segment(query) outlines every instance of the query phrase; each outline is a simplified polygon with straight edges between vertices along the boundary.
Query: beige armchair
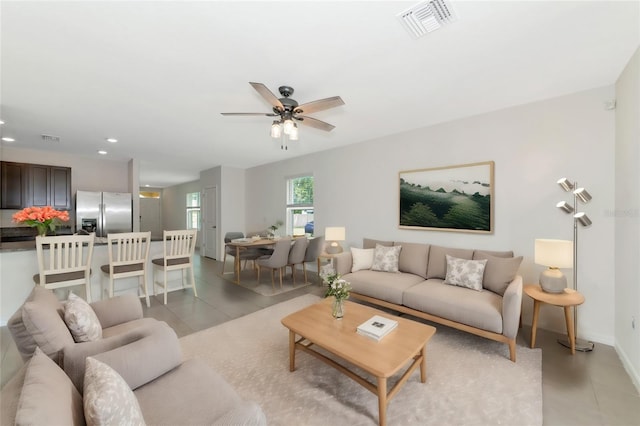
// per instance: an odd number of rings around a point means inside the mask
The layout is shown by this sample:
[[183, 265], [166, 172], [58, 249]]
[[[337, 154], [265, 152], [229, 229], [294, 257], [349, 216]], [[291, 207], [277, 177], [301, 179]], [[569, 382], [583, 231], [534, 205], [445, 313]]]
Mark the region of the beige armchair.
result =
[[8, 321], [7, 326], [24, 361], [29, 360], [37, 347], [64, 369], [78, 389], [82, 389], [85, 358], [129, 344], [153, 333], [158, 327], [166, 324], [151, 318], [143, 318], [141, 303], [135, 294], [126, 294], [113, 298], [92, 303], [91, 306], [102, 326], [102, 339], [86, 342], [76, 343], [63, 319], [64, 307], [52, 291], [36, 285], [32, 292], [24, 303]]

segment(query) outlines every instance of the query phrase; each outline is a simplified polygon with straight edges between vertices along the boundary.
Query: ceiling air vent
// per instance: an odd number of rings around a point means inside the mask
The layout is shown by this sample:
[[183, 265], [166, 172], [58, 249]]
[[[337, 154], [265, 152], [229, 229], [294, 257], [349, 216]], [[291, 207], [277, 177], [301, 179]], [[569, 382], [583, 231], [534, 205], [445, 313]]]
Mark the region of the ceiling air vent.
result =
[[406, 29], [414, 38], [418, 38], [438, 29], [442, 26], [453, 22], [458, 19], [449, 0], [431, 0], [420, 3], [412, 7], [397, 15]]
[[44, 142], [53, 143], [59, 143], [60, 141], [60, 137], [50, 135], [42, 134], [41, 137]]

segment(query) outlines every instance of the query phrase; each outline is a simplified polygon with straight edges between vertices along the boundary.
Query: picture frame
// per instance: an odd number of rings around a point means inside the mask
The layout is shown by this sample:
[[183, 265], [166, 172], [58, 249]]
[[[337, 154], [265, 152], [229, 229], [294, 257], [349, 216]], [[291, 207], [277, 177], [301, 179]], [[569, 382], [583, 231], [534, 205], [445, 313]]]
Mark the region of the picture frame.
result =
[[431, 230], [442, 231], [481, 233], [492, 234], [494, 229], [494, 161], [481, 162], [450, 166], [403, 171], [399, 171], [399, 213], [398, 222], [401, 229]]

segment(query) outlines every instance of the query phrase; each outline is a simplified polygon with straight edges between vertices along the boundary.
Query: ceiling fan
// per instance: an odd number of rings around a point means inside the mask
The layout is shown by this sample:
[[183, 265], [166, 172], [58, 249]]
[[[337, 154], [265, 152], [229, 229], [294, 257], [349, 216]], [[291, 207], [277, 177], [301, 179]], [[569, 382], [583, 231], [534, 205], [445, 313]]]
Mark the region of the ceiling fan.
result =
[[257, 116], [280, 117], [279, 121], [274, 119], [271, 130], [271, 136], [275, 138], [280, 138], [283, 132], [292, 140], [298, 140], [297, 122], [325, 131], [329, 131], [334, 130], [335, 126], [320, 120], [304, 115], [343, 105], [344, 101], [338, 96], [318, 100], [299, 105], [298, 102], [289, 97], [295, 92], [293, 88], [289, 86], [279, 86], [279, 92], [282, 97], [278, 98], [262, 83], [249, 82], [249, 84], [272, 106], [272, 112], [268, 113], [220, 113], [225, 116]]

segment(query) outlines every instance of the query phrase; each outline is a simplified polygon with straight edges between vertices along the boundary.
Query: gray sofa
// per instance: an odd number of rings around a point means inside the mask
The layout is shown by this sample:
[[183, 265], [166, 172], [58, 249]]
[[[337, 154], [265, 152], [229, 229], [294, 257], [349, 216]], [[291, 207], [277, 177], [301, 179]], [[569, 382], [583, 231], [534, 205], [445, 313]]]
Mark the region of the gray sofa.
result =
[[[85, 425], [82, 397], [86, 357], [90, 356], [114, 369], [133, 391], [147, 425], [227, 424], [250, 425], [266, 425], [266, 420], [260, 407], [252, 402], [244, 401], [222, 377], [197, 358], [183, 361], [179, 341], [176, 334], [166, 323], [149, 318], [142, 318], [140, 302], [136, 295], [130, 294], [91, 304], [104, 327], [103, 338], [97, 341], [78, 343], [65, 341], [63, 330], [58, 328], [58, 338], [66, 343], [55, 342], [49, 329], [50, 342], [44, 342], [39, 335], [37, 347], [45, 346], [46, 350], [36, 350], [28, 338], [28, 331], [34, 332], [31, 317], [27, 322], [29, 329], [21, 328], [19, 318], [24, 304], [10, 323], [12, 332], [26, 363], [1, 391], [0, 424], [28, 424], [33, 425], [64, 424]], [[51, 300], [50, 290], [36, 288], [26, 303], [38, 303], [38, 311], [52, 309], [57, 315], [47, 317], [57, 325], [58, 320], [64, 324], [56, 308], [59, 302]]]
[[[452, 248], [426, 244], [363, 239], [363, 249], [372, 249], [378, 244], [386, 247], [401, 246], [397, 265], [399, 272], [382, 272], [377, 270], [363, 269], [352, 272], [353, 262], [352, 252], [344, 252], [334, 257], [334, 268], [352, 287], [351, 297], [357, 299], [478, 335], [490, 339], [508, 344], [510, 359], [516, 361], [516, 338], [519, 326], [522, 296], [522, 277], [516, 274], [522, 258], [513, 256], [511, 251], [502, 252]], [[475, 260], [486, 259], [481, 292], [444, 283], [447, 271], [446, 254], [460, 259]]]

